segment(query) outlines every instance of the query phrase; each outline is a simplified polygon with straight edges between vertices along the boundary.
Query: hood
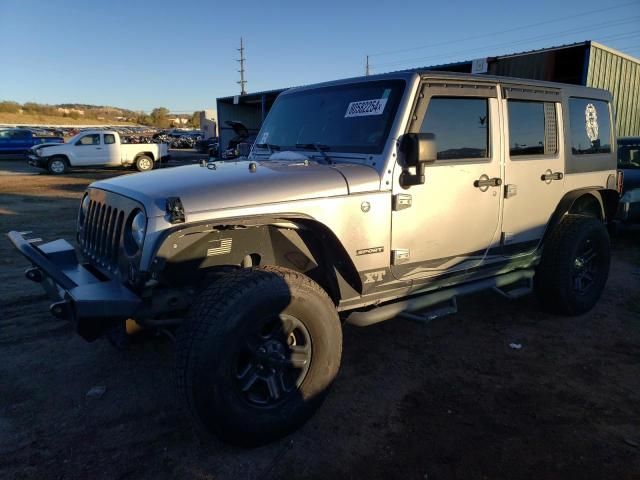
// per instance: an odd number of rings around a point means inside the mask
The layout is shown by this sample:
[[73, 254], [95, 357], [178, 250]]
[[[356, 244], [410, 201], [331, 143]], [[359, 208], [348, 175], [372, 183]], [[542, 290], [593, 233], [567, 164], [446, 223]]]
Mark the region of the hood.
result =
[[231, 127], [236, 135], [241, 136], [245, 136], [249, 135], [249, 133], [248, 129], [242, 122], [229, 120], [229, 121], [224, 122]]
[[[149, 217], [165, 216], [166, 197], [180, 197], [188, 218], [189, 213], [282, 202], [342, 195], [365, 189], [379, 188], [379, 177], [376, 170], [367, 165], [350, 165], [345, 174], [339, 168], [314, 162], [269, 160], [263, 161], [215, 162], [215, 169], [194, 165], [156, 170], [151, 172], [127, 175], [93, 183], [91, 187], [114, 192], [139, 201], [144, 205]], [[256, 164], [255, 172], [250, 169], [250, 164]]]
[[32, 151], [41, 150], [39, 149], [55, 147], [64, 145], [64, 143], [62, 142], [46, 142], [48, 143], [43, 143], [35, 145], [31, 148]]

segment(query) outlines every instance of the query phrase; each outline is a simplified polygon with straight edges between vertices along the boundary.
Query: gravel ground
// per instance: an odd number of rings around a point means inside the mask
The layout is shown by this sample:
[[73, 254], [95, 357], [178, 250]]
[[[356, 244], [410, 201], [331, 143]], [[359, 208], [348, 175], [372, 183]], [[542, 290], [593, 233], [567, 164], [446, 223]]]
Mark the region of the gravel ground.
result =
[[[172, 342], [158, 337], [118, 353], [103, 340], [88, 344], [74, 334], [71, 325], [49, 316], [46, 296], [21, 274], [28, 263], [3, 239], [0, 245], [0, 478], [74, 478], [323, 479], [328, 478], [487, 479], [640, 479], [640, 231], [623, 231], [613, 242], [612, 271], [602, 299], [591, 313], [570, 319], [540, 312], [534, 297], [511, 301], [486, 294], [461, 299], [459, 313], [424, 325], [397, 319], [364, 329], [345, 326], [343, 367], [330, 395], [316, 416], [297, 433], [279, 442], [253, 450], [233, 449], [214, 440], [201, 441], [193, 434], [188, 417], [174, 395]], [[47, 241], [61, 237], [73, 242], [78, 199], [91, 181], [129, 172], [101, 170], [81, 171], [58, 177], [41, 174], [17, 161], [1, 161], [0, 166], [0, 231], [32, 230]], [[171, 165], [199, 160], [192, 152], [180, 152]], [[95, 386], [107, 387], [103, 394], [87, 398], [87, 392]]]

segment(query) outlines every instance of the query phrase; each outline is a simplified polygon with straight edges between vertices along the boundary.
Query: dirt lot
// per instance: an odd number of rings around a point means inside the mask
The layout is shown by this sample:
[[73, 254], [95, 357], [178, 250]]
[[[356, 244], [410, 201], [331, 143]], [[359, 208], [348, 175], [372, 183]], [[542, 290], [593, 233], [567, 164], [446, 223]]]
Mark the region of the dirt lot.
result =
[[[71, 326], [48, 315], [48, 301], [38, 287], [24, 279], [22, 272], [28, 264], [2, 239], [0, 245], [0, 478], [154, 478], [269, 479], [273, 478], [542, 479], [640, 479], [640, 231], [624, 232], [615, 240], [611, 275], [603, 298], [591, 313], [574, 319], [542, 314], [533, 298], [510, 302], [488, 294], [462, 299], [459, 314], [422, 325], [398, 319], [365, 329], [346, 326], [343, 367], [331, 394], [318, 414], [301, 430], [281, 442], [253, 450], [238, 450], [213, 441], [202, 443], [193, 434], [188, 418], [174, 395], [172, 344], [162, 337], [118, 353], [105, 340], [89, 344], [73, 334]], [[42, 174], [30, 175], [16, 162], [0, 162], [0, 231], [32, 230], [46, 240], [62, 237], [74, 241], [76, 211], [81, 194], [89, 182], [123, 172], [96, 171], [53, 177]], [[98, 384], [107, 390], [101, 398], [87, 398], [87, 391]], [[522, 349], [509, 348], [509, 343], [521, 343]]]

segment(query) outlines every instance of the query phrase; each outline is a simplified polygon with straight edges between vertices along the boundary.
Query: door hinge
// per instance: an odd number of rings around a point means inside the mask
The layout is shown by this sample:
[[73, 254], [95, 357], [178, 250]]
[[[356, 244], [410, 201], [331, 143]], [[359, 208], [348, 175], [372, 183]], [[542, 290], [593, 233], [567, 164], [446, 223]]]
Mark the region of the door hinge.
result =
[[409, 194], [397, 194], [392, 197], [392, 207], [393, 211], [397, 211], [412, 207], [412, 196]]
[[410, 253], [409, 249], [393, 249], [392, 252], [392, 256], [391, 261], [392, 265], [397, 265], [405, 263], [410, 260]]

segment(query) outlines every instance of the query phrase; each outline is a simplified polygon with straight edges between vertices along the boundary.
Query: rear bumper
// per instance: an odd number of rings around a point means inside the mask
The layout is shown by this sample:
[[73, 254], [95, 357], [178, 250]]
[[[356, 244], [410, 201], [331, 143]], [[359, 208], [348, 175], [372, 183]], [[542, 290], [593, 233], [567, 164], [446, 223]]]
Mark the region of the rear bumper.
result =
[[28, 279], [40, 284], [54, 301], [50, 308], [51, 313], [58, 318], [66, 318], [76, 323], [78, 333], [88, 341], [93, 341], [117, 322], [133, 317], [142, 304], [141, 299], [121, 283], [104, 277], [90, 266], [79, 263], [73, 246], [61, 239], [38, 246], [34, 246], [19, 232], [12, 231], [8, 235], [9, 239], [20, 253], [33, 264], [25, 273]]

